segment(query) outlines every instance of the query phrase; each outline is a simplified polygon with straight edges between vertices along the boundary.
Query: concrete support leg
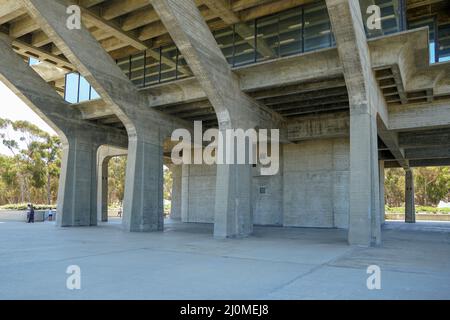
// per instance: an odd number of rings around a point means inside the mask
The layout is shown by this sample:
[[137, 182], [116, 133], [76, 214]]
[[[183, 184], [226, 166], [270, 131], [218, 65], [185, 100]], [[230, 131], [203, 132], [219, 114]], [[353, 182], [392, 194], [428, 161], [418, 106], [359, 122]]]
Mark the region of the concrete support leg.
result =
[[74, 135], [68, 135], [68, 143], [64, 143], [63, 150], [62, 162], [59, 186], [58, 201], [57, 225], [62, 227], [85, 226], [93, 226], [97, 225], [97, 165], [96, 165], [98, 145], [87, 139]]
[[162, 231], [164, 222], [163, 217], [163, 148], [161, 143], [153, 143], [143, 138], [134, 137], [130, 139], [129, 143], [124, 204], [123, 228], [128, 231], [137, 232]]
[[[214, 236], [217, 238], [223, 238], [244, 237], [250, 235], [253, 231], [253, 222], [251, 201], [252, 179], [252, 164], [217, 164], [215, 216]], [[236, 154], [239, 146], [235, 146], [235, 159], [234, 163], [237, 163]], [[227, 158], [226, 152], [224, 149], [224, 158]], [[226, 140], [226, 135], [223, 131], [224, 140]]]
[[190, 169], [190, 165], [182, 165], [182, 175], [181, 184], [182, 188], [181, 201], [181, 218], [182, 222], [188, 222], [189, 220], [189, 183]]
[[379, 188], [378, 157], [376, 127], [376, 122], [370, 114], [364, 113], [355, 113], [351, 115], [350, 152], [350, 198], [349, 231], [348, 240], [350, 244], [355, 245], [368, 246], [381, 243], [381, 227], [379, 209]]
[[99, 203], [98, 213], [99, 215], [98, 220], [102, 222], [108, 222], [108, 177], [109, 173], [108, 173], [110, 157], [106, 157], [100, 163], [98, 173], [98, 194], [99, 198], [98, 205]]
[[380, 160], [379, 163], [379, 176], [380, 202], [380, 220], [381, 224], [385, 224], [385, 166], [384, 161]]
[[414, 170], [410, 169], [405, 171], [405, 222], [408, 223], [414, 223], [416, 222], [415, 215], [415, 204], [414, 193], [415, 195], [414, 186], [414, 180], [413, 171]]
[[173, 183], [172, 188], [171, 211], [170, 215], [171, 219], [177, 220], [181, 220], [182, 195], [182, 165], [170, 165], [170, 169], [172, 173], [172, 179]]

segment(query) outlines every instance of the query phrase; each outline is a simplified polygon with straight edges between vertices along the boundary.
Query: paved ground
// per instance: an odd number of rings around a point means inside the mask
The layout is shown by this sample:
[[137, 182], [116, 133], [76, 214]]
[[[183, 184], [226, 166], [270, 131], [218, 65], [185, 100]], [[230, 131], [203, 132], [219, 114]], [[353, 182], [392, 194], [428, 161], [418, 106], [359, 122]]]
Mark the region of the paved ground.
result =
[[[95, 228], [82, 228], [60, 229], [48, 222], [31, 225], [15, 222], [0, 222], [0, 299], [286, 299], [450, 299], [450, 223], [430, 223], [420, 222], [414, 225], [392, 222], [385, 226], [383, 232], [384, 243], [382, 248], [365, 248], [349, 247], [346, 243], [346, 232], [341, 230], [257, 227], [253, 237], [237, 240], [212, 240], [212, 225], [168, 223], [165, 233], [139, 234], [122, 232], [117, 221]], [[70, 265], [78, 265], [81, 269], [82, 289], [78, 291], [66, 290], [66, 268]], [[369, 291], [366, 286], [368, 265], [380, 265], [382, 290]]]

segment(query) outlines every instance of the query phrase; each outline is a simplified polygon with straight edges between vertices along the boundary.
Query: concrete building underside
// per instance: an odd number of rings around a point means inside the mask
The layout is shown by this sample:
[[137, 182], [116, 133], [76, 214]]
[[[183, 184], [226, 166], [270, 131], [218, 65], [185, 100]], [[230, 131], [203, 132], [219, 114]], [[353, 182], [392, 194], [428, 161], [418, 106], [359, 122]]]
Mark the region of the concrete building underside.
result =
[[[450, 62], [430, 62], [430, 29], [426, 27], [372, 34], [365, 27], [367, 5], [374, 4], [404, 12], [398, 26], [433, 17], [436, 36], [450, 24], [450, 1], [401, 0], [397, 1], [341, 0], [312, 1], [304, 0], [82, 0], [73, 2], [81, 7], [82, 29], [67, 28], [69, 2], [61, 0], [0, 0], [0, 80], [55, 129], [63, 140], [64, 150], [58, 198], [58, 227], [91, 226], [107, 219], [106, 197], [108, 160], [117, 155], [128, 155], [122, 227], [128, 232], [163, 231], [163, 163], [173, 171], [172, 218], [187, 222], [214, 223], [214, 237], [243, 237], [252, 233], [253, 225], [338, 228], [348, 229], [349, 244], [362, 246], [379, 245], [384, 215], [384, 168], [404, 167], [406, 178], [406, 221], [414, 222], [413, 167], [450, 165]], [[170, 159], [172, 131], [179, 128], [193, 129], [193, 121], [203, 121], [204, 128], [233, 129], [265, 128], [281, 130], [282, 139], [279, 174], [272, 176], [261, 176], [257, 167], [250, 165], [172, 165]], [[75, 101], [68, 102], [69, 75], [78, 74], [78, 93]], [[445, 55], [447, 37], [441, 36], [435, 52]], [[79, 99], [83, 80], [90, 99]], [[298, 32], [298, 38], [283, 32], [285, 23], [287, 30]], [[276, 36], [270, 36], [271, 21], [275, 21]], [[31, 58], [41, 63], [29, 63]]]

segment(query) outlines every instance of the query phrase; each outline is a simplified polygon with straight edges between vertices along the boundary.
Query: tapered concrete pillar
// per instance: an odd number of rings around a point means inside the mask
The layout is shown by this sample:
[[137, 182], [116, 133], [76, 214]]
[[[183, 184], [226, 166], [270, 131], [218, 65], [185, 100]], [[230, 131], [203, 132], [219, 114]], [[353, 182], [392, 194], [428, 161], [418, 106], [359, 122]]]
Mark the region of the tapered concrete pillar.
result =
[[172, 184], [171, 201], [171, 207], [170, 218], [176, 220], [181, 220], [182, 195], [182, 165], [170, 165], [169, 167], [172, 174], [172, 180], [173, 186]]
[[416, 222], [415, 213], [415, 201], [414, 178], [413, 171], [414, 170], [410, 169], [409, 170], [405, 170], [405, 222], [408, 223], [414, 223]]
[[[260, 104], [240, 90], [239, 80], [230, 67], [196, 5], [193, 0], [149, 0], [189, 65], [215, 110], [219, 124], [219, 129], [223, 132], [227, 129], [248, 129], [257, 126], [268, 129], [278, 127], [283, 118], [271, 110]], [[251, 185], [249, 177], [251, 172], [251, 165], [218, 164], [217, 171], [215, 209], [215, 223], [214, 234], [217, 238], [246, 236], [252, 232], [251, 207], [250, 203]]]
[[68, 139], [68, 143], [63, 143], [63, 150], [58, 195], [58, 212], [56, 220], [58, 226], [64, 227], [77, 226], [93, 226], [97, 225], [97, 152], [99, 145], [92, 142], [89, 136], [85, 138], [81, 136], [71, 135]]
[[101, 207], [101, 209], [99, 212], [99, 220], [102, 222], [107, 222], [108, 220], [108, 205], [109, 201], [108, 196], [108, 190], [109, 178], [108, 180], [109, 172], [109, 162], [111, 158], [107, 157], [102, 161], [101, 165], [101, 169], [99, 173], [99, 181], [98, 186], [99, 184], [101, 191], [100, 189], [99, 195], [101, 198], [99, 202]]
[[[244, 237], [250, 235], [253, 231], [252, 200], [252, 164], [237, 164], [237, 152], [245, 152], [247, 158], [248, 154], [249, 146], [240, 146], [236, 145], [235, 141], [226, 141], [230, 138], [235, 138], [227, 135], [226, 130], [222, 130], [223, 144], [231, 146], [230, 149], [226, 148], [223, 153], [223, 164], [217, 164], [216, 191], [215, 214], [215, 222], [214, 235], [216, 238], [237, 237]], [[227, 155], [230, 150], [234, 153], [234, 157]], [[226, 164], [233, 158], [232, 164]], [[224, 159], [228, 158], [228, 162]]]
[[[144, 134], [131, 138], [129, 143], [125, 190], [123, 225], [126, 231], [137, 232], [162, 231], [164, 226], [163, 211], [163, 150], [162, 141], [158, 139], [152, 139]], [[153, 141], [160, 141], [160, 143], [156, 143]]]
[[379, 182], [380, 196], [379, 194], [380, 200], [380, 220], [381, 224], [385, 224], [385, 164], [383, 160], [379, 160]]
[[377, 119], [378, 109], [382, 107], [383, 99], [380, 94], [371, 66], [370, 55], [358, 1], [350, 0], [326, 0], [328, 10], [341, 62], [343, 66], [344, 74], [349, 95], [350, 109], [350, 203], [348, 240], [350, 244], [362, 246], [377, 245], [381, 243], [380, 201], [377, 134]]

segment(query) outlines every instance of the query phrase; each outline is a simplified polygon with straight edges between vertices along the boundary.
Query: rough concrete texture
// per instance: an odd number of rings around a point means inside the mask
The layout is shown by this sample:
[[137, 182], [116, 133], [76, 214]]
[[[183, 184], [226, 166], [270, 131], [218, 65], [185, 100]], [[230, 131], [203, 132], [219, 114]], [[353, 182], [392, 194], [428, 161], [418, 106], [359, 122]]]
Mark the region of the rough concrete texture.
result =
[[348, 206], [349, 190], [348, 186], [349, 176], [349, 146], [348, 139], [330, 139], [332, 140], [309, 141], [302, 142], [297, 145], [289, 145], [284, 148], [284, 226], [333, 227], [347, 228], [348, 224]]
[[[380, 248], [348, 247], [345, 231], [333, 229], [256, 227], [253, 236], [245, 239], [216, 241], [211, 237], [213, 230], [212, 226], [206, 225], [166, 222], [166, 231], [162, 233], [121, 233], [119, 222], [88, 228], [56, 228], [50, 223], [33, 224], [7, 222], [0, 224], [0, 299], [227, 299], [450, 299], [450, 223], [419, 223], [415, 224], [390, 223], [385, 226], [383, 232], [384, 246]], [[71, 265], [78, 265], [81, 269], [81, 290], [66, 290], [66, 268]], [[378, 265], [381, 269], [381, 290], [368, 290], [366, 286], [368, 276], [366, 272], [368, 265]]]
[[[254, 168], [252, 182], [252, 209], [253, 223], [257, 225], [278, 225], [302, 227], [348, 228], [349, 194], [349, 138], [335, 138], [318, 140], [304, 141], [294, 144], [283, 145], [280, 153], [281, 163], [279, 174], [272, 176], [260, 176], [258, 168]], [[182, 198], [186, 198], [182, 205], [182, 222], [214, 223], [214, 206], [216, 175], [216, 167], [205, 165], [191, 165], [183, 167]]]
[[380, 228], [379, 176], [377, 138], [377, 117], [386, 118], [386, 105], [377, 84], [372, 68], [371, 60], [360, 9], [359, 2], [350, 0], [326, 0], [327, 7], [343, 69], [349, 95], [350, 113], [350, 179], [349, 240], [350, 244], [366, 246], [381, 243]]
[[127, 147], [127, 139], [125, 134], [118, 130], [96, 125], [82, 120], [81, 113], [70, 107], [66, 101], [13, 51], [10, 40], [1, 35], [0, 40], [0, 81], [4, 82], [22, 101], [51, 125], [59, 135], [63, 145], [61, 167], [61, 172], [58, 195], [58, 204], [59, 212], [57, 220], [59, 226], [82, 226], [97, 225], [97, 150], [101, 144], [110, 144], [123, 147]]

